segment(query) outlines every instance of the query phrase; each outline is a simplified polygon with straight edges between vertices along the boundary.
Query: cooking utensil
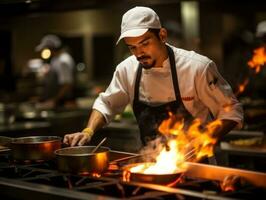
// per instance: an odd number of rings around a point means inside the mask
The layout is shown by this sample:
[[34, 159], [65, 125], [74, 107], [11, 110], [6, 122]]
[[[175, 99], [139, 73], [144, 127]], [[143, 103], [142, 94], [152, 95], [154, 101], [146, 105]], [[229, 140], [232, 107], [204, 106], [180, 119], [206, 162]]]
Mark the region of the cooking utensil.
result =
[[151, 157], [149, 156], [153, 153], [151, 152], [143, 154], [141, 154], [133, 155], [117, 159], [111, 161], [110, 164], [116, 164], [121, 162], [128, 161], [132, 159], [140, 160], [138, 159], [140, 158], [144, 158], [148, 156]]
[[126, 179], [128, 181], [144, 182], [148, 183], [159, 184], [167, 185], [174, 182], [179, 178], [181, 177], [181, 175], [186, 171], [184, 170], [180, 170], [176, 172], [168, 174], [146, 174], [139, 172], [131, 172], [130, 169], [137, 166], [143, 164], [148, 165], [152, 165], [155, 163], [150, 163], [146, 162], [148, 163], [137, 163], [131, 164], [124, 166], [123, 171], [123, 175]]
[[95, 153], [98, 149], [105, 141], [107, 138], [105, 137], [92, 151], [91, 153]]
[[54, 151], [61, 148], [61, 138], [56, 136], [31, 136], [29, 137], [11, 138], [10, 147], [12, 151], [12, 155], [14, 160], [50, 160], [54, 158], [55, 158]]
[[109, 155], [110, 149], [106, 147], [101, 147], [97, 148], [97, 152], [96, 153], [92, 153], [92, 151], [97, 147], [93, 146], [78, 146], [74, 147], [68, 147], [56, 150], [55, 153], [57, 160], [58, 171], [59, 170], [65, 172], [77, 174], [80, 173], [101, 173], [108, 169], [109, 162]]
[[114, 160], [111, 161], [110, 164], [114, 164], [125, 161], [132, 159], [139, 158], [145, 155], [139, 154], [137, 155], [133, 155], [121, 158]]

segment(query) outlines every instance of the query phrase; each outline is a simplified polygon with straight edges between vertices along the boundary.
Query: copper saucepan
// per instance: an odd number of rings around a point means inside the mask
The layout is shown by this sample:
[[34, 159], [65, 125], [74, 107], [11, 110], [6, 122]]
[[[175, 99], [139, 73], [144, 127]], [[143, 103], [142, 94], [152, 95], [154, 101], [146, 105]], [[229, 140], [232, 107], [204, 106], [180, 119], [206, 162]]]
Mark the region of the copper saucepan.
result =
[[182, 170], [182, 169], [177, 172], [172, 173], [168, 174], [146, 174], [139, 172], [131, 172], [130, 169], [139, 165], [144, 164], [148, 166], [154, 164], [152, 163], [146, 162], [148, 163], [139, 163], [129, 164], [123, 167], [123, 176], [125, 181], [132, 181], [149, 183], [166, 185], [170, 184], [174, 182], [182, 176], [185, 171], [186, 170]]
[[61, 148], [61, 138], [56, 136], [33, 136], [25, 137], [13, 138], [5, 137], [1, 136], [0, 139], [5, 142], [2, 143], [3, 145], [11, 150], [12, 159], [20, 161], [21, 160], [51, 160], [55, 158], [54, 151]]
[[95, 148], [95, 146], [78, 146], [74, 147], [68, 147], [56, 150], [55, 153], [57, 159], [57, 163], [58, 169], [59, 171], [77, 174], [82, 173], [101, 173], [108, 169], [109, 163], [109, 155], [110, 149], [106, 147], [99, 147], [96, 152], [92, 153], [92, 152]]

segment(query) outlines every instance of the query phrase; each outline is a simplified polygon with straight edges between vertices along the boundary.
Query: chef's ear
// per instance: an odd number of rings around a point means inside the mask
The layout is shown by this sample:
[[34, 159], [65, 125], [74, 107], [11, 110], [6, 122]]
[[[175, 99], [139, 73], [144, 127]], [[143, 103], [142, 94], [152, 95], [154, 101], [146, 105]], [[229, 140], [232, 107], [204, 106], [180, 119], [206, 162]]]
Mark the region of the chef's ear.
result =
[[167, 39], [167, 30], [165, 28], [161, 28], [159, 34], [159, 36], [162, 42], [165, 43]]

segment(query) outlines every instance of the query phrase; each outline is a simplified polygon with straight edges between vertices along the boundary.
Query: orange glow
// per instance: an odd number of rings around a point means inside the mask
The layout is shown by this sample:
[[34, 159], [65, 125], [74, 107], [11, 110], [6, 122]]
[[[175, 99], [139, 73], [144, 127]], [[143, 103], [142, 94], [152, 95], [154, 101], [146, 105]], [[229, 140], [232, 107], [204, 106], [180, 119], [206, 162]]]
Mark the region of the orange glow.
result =
[[[157, 174], [170, 174], [185, 170], [186, 167], [185, 162], [188, 161], [198, 161], [204, 157], [209, 157], [213, 155], [213, 149], [216, 139], [213, 135], [214, 131], [222, 125], [221, 120], [216, 120], [208, 124], [203, 129], [200, 119], [195, 119], [189, 127], [184, 131], [185, 124], [184, 123], [184, 119], [178, 120], [176, 116], [169, 112], [170, 117], [162, 122], [158, 130], [167, 137], [167, 145], [165, 145], [159, 153], [156, 158], [156, 162], [152, 164], [148, 163], [143, 163], [129, 169], [130, 173]], [[124, 178], [128, 177], [128, 175]]]
[[235, 191], [234, 187], [232, 186], [227, 186], [221, 189], [226, 192]]
[[249, 79], [247, 78], [243, 81], [244, 82], [239, 85], [237, 90], [235, 94], [237, 96], [242, 93], [243, 93], [245, 89], [249, 82]]
[[96, 177], [97, 178], [101, 177], [101, 174], [97, 173], [92, 173], [92, 177]]
[[230, 112], [232, 109], [232, 105], [228, 104], [224, 105], [223, 106], [224, 112]]
[[262, 67], [265, 66], [266, 62], [266, 52], [265, 47], [260, 47], [256, 49], [255, 49], [253, 53], [253, 57], [248, 61], [248, 65], [250, 68], [255, 70], [255, 73], [259, 73], [260, 72]]
[[43, 143], [44, 150], [43, 148], [44, 151], [49, 151], [53, 148], [53, 144], [49, 142], [45, 142], [47, 143]]
[[119, 168], [117, 164], [109, 164], [108, 169], [109, 170], [119, 170]]
[[182, 180], [183, 176], [181, 176], [173, 182], [166, 185], [166, 186], [171, 187], [175, 186], [177, 183], [181, 183], [183, 179]]
[[88, 172], [80, 172], [79, 174], [82, 176], [89, 176], [91, 174]]
[[244, 92], [249, 82], [249, 79], [247, 78], [240, 84], [239, 85], [236, 92], [235, 93], [236, 97], [237, 96]]
[[243, 180], [242, 178], [241, 180], [241, 177], [233, 175], [229, 176], [226, 176], [220, 184], [220, 186], [223, 192], [224, 191], [228, 192], [232, 191], [236, 191], [238, 187], [244, 183]]
[[84, 172], [80, 172], [82, 173], [79, 173], [79, 175], [84, 176], [89, 176], [98, 178], [101, 177], [101, 174], [97, 173]]
[[123, 181], [128, 182], [130, 181], [130, 172], [131, 168], [130, 170], [123, 170], [122, 174], [123, 172], [122, 177]]

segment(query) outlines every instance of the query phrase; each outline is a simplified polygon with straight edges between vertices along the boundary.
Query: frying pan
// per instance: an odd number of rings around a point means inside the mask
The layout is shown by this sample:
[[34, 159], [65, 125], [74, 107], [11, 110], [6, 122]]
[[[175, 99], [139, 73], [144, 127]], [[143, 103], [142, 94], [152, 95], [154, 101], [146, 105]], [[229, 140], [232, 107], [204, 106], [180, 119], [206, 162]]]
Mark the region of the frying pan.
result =
[[125, 177], [126, 181], [132, 181], [149, 183], [158, 184], [167, 185], [174, 182], [179, 178], [182, 176], [185, 171], [186, 170], [179, 170], [178, 172], [167, 174], [147, 174], [135, 172], [131, 172], [130, 169], [136, 166], [143, 164], [147, 165], [151, 165], [154, 163], [148, 162], [146, 163], [137, 163], [129, 164], [123, 167], [123, 176]]
[[109, 155], [110, 149], [106, 147], [99, 147], [96, 152], [92, 153], [92, 152], [95, 148], [95, 146], [76, 146], [74, 147], [68, 147], [56, 150], [55, 153], [57, 161], [58, 170], [63, 172], [74, 173], [72, 174], [87, 173], [99, 173], [99, 174], [107, 170], [109, 163]]

